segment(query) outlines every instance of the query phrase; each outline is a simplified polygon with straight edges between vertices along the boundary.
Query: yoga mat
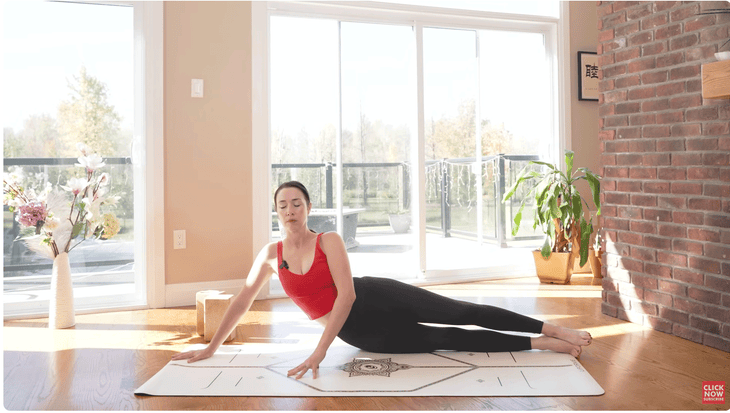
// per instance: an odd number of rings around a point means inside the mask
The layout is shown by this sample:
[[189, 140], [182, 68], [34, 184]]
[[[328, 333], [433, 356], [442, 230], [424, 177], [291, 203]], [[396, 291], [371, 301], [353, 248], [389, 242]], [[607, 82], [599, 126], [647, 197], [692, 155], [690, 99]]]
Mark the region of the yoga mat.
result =
[[[283, 396], [288, 397], [377, 396], [599, 396], [605, 392], [575, 358], [570, 355], [536, 350], [519, 352], [485, 353], [444, 351], [419, 354], [390, 354], [368, 353], [347, 345], [331, 347], [321, 365], [319, 378], [313, 379], [310, 371], [300, 380], [286, 376], [287, 371], [297, 366], [311, 354], [312, 349], [302, 350], [289, 345], [269, 344], [245, 344], [241, 345], [221, 346], [212, 358], [190, 364], [184, 361], [171, 361], [136, 391], [136, 395], [175, 396]], [[190, 348], [203, 348], [198, 344]]]

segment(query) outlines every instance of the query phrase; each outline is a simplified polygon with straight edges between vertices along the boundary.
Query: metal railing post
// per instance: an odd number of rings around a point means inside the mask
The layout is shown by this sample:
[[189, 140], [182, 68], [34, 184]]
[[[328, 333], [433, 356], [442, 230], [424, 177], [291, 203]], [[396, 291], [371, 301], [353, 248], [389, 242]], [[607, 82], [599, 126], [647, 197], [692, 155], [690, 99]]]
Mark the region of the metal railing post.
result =
[[501, 248], [507, 247], [506, 240], [506, 206], [502, 201], [505, 191], [505, 185], [506, 181], [505, 176], [505, 159], [504, 154], [499, 154], [498, 163], [498, 169], [499, 175], [496, 180], [497, 224], [497, 241]]
[[445, 158], [440, 161], [441, 175], [441, 211], [443, 236], [446, 238], [450, 237], [451, 221], [451, 215], [449, 193], [448, 189], [449, 187], [447, 183], [450, 176]]
[[401, 164], [403, 180], [403, 209], [406, 210], [409, 208], [410, 200], [409, 190], [410, 186], [410, 182], [408, 170], [407, 166], [404, 162], [403, 164]]
[[333, 196], [334, 198], [333, 183], [333, 168], [332, 163], [326, 163], [325, 176], [326, 200], [326, 209], [333, 209], [334, 207]]

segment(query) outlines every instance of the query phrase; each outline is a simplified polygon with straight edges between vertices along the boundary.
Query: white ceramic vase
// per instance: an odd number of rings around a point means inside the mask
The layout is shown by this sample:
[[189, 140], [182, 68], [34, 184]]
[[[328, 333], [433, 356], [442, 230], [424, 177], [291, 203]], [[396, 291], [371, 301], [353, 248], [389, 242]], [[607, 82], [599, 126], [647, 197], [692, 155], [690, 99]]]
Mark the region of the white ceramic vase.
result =
[[71, 271], [68, 253], [63, 252], [54, 259], [52, 272], [51, 289], [51, 294], [49, 306], [49, 328], [56, 329], [70, 328], [75, 325], [75, 317], [73, 297], [73, 289], [71, 277]]

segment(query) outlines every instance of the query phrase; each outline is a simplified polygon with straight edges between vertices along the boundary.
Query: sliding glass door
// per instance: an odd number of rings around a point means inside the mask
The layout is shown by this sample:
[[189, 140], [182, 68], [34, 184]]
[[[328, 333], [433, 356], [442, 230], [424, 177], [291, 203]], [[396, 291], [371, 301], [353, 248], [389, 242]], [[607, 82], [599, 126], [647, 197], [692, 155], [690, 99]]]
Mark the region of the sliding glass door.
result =
[[[511, 235], [512, 205], [500, 202], [505, 189], [529, 159], [547, 159], [557, 144], [555, 133], [554, 88], [550, 31], [452, 27], [396, 22], [372, 22], [378, 18], [321, 18], [271, 14], [270, 23], [271, 124], [270, 128], [272, 189], [291, 178], [301, 181], [311, 190], [314, 207], [309, 226], [317, 231], [339, 231], [346, 243], [354, 275], [414, 279], [438, 279], [509, 272], [530, 263], [529, 249], [542, 241], [526, 224], [518, 235]], [[272, 206], [272, 239], [282, 238]]]

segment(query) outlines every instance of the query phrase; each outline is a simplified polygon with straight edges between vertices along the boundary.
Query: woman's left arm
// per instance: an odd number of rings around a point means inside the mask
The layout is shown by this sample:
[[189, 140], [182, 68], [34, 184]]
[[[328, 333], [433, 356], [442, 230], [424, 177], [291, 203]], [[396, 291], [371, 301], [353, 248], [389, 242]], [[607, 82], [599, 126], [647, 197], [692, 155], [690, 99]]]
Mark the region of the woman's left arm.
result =
[[311, 368], [314, 378], [318, 377], [319, 365], [326, 355], [327, 350], [339, 333], [348, 317], [355, 299], [355, 291], [348, 257], [345, 245], [341, 237], [337, 233], [331, 232], [321, 235], [321, 247], [327, 257], [327, 260], [338, 294], [328, 318], [326, 326], [317, 347], [311, 356], [302, 364], [288, 372], [288, 376], [298, 374], [296, 378], [301, 378]]

